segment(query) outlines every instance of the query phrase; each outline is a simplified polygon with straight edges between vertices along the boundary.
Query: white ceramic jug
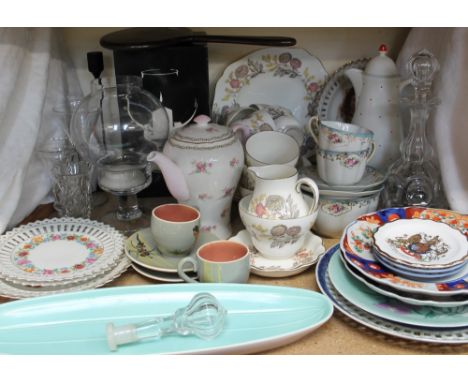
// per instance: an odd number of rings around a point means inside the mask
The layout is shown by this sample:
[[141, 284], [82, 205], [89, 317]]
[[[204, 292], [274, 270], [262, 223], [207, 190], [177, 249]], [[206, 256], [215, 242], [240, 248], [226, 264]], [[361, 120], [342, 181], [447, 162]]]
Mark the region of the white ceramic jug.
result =
[[387, 55], [387, 48], [384, 44], [379, 47], [379, 55], [370, 60], [364, 71], [353, 68], [344, 72], [352, 82], [356, 96], [356, 108], [352, 123], [370, 130], [374, 132], [375, 154], [369, 164], [385, 174], [390, 164], [400, 157], [400, 144], [403, 138], [402, 127], [400, 117], [400, 91], [408, 82], [401, 83], [395, 63]]

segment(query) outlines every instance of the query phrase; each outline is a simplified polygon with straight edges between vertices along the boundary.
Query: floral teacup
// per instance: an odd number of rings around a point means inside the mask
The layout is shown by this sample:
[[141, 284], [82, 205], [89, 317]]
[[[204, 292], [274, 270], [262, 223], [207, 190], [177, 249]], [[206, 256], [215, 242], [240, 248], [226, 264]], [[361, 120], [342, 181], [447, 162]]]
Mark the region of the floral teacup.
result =
[[341, 151], [341, 152], [360, 151], [368, 149], [372, 145], [374, 144], [374, 133], [369, 129], [352, 124], [336, 121], [321, 121], [315, 116], [310, 118], [306, 128], [308, 132], [322, 150]]
[[318, 175], [329, 185], [351, 185], [359, 182], [364, 174], [368, 162], [374, 154], [375, 145], [372, 145], [371, 148], [365, 150], [345, 152], [324, 150], [319, 148], [316, 153]]

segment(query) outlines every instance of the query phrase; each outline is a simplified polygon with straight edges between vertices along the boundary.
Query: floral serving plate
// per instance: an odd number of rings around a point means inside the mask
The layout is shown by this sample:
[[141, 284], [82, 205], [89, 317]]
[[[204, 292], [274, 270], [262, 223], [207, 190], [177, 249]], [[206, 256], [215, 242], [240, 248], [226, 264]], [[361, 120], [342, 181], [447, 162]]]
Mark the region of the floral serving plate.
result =
[[304, 248], [300, 249], [292, 258], [277, 260], [264, 257], [253, 245], [250, 235], [247, 230], [241, 230], [238, 234], [229, 240], [240, 242], [247, 245], [250, 249], [251, 257], [251, 273], [265, 277], [286, 277], [298, 274], [304, 271], [312, 265], [316, 263], [325, 250], [322, 239], [319, 237], [309, 232], [304, 243]]
[[124, 236], [115, 229], [105, 224], [87, 219], [67, 218], [55, 218], [35, 222], [15, 228], [0, 237], [0, 277], [12, 282], [25, 285], [63, 285], [93, 278], [110, 270], [120, 258], [123, 251]]
[[[142, 267], [153, 271], [177, 274], [177, 266], [179, 262], [184, 256], [162, 254], [158, 249], [157, 244], [151, 231], [151, 228], [146, 228], [138, 231], [131, 235], [125, 242], [125, 253], [132, 262]], [[216, 236], [207, 232], [200, 232], [198, 239], [192, 252], [193, 255], [201, 245], [210, 241], [218, 240]], [[188, 268], [187, 271], [194, 270]]]
[[102, 286], [111, 282], [117, 278], [127, 270], [131, 263], [123, 253], [120, 258], [114, 266], [105, 273], [85, 281], [56, 286], [27, 286], [13, 283], [0, 279], [0, 296], [12, 299], [19, 299], [37, 297], [62, 293], [71, 292], [94, 289]]
[[379, 254], [389, 262], [413, 269], [427, 271], [448, 270], [466, 263], [468, 259], [468, 242], [466, 237], [458, 230], [444, 223], [430, 220], [418, 219], [398, 219], [378, 227], [374, 233], [374, 245]]
[[320, 120], [337, 121], [351, 122], [355, 110], [354, 106], [355, 102], [355, 93], [351, 82], [344, 72], [351, 68], [364, 69], [370, 59], [364, 58], [347, 63], [339, 68], [322, 83], [316, 94], [314, 101], [314, 115], [318, 115]]
[[394, 289], [412, 293], [417, 293], [435, 296], [445, 296], [459, 294], [468, 294], [468, 265], [454, 276], [435, 282], [411, 280], [384, 267], [376, 258], [373, 251], [373, 235], [377, 228], [388, 222], [400, 219], [427, 219], [442, 222], [459, 230], [466, 236], [468, 231], [468, 217], [452, 211], [418, 207], [406, 207], [404, 208], [390, 208], [363, 215], [346, 227], [340, 241], [341, 249], [347, 262], [354, 268], [368, 278], [380, 284], [388, 286]]
[[346, 299], [354, 305], [365, 311], [381, 318], [408, 325], [415, 325], [423, 327], [445, 328], [468, 327], [468, 306], [463, 306], [450, 308], [446, 308], [429, 306], [417, 306], [404, 303], [401, 301], [381, 294], [367, 287], [349, 273], [342, 262], [339, 249], [331, 257], [328, 266], [328, 275], [335, 289]]
[[294, 117], [304, 125], [312, 114], [312, 103], [319, 88], [319, 83], [325, 79], [327, 73], [320, 61], [305, 50], [300, 48], [266, 48], [254, 52], [228, 66], [216, 84], [213, 105], [213, 112], [215, 119], [222, 117], [239, 106], [247, 107], [253, 104], [260, 104], [279, 105], [291, 111]]
[[356, 184], [343, 186], [337, 185], [330, 185], [323, 181], [318, 174], [317, 170], [315, 166], [308, 166], [301, 170], [303, 176], [310, 177], [315, 181], [321, 192], [326, 190], [355, 192], [378, 191], [377, 188], [382, 185], [385, 181], [386, 177], [376, 169], [370, 166], [366, 167], [364, 174], [360, 181]]
[[342, 258], [342, 263], [350, 274], [369, 288], [380, 294], [396, 299], [411, 305], [440, 307], [445, 308], [459, 307], [460, 306], [468, 305], [468, 296], [459, 295], [449, 296], [443, 296], [439, 297], [419, 294], [415, 293], [409, 293], [393, 289], [387, 286], [379, 284], [367, 278], [348, 264], [340, 251], [340, 254]]
[[330, 280], [328, 273], [328, 266], [333, 254], [339, 251], [339, 244], [328, 250], [320, 259], [316, 267], [316, 278], [319, 288], [325, 295], [329, 297], [336, 309], [346, 316], [364, 326], [379, 332], [400, 338], [417, 341], [438, 344], [468, 344], [468, 327], [449, 329], [429, 328], [399, 323], [378, 317], [359, 308], [347, 300], [337, 292]]

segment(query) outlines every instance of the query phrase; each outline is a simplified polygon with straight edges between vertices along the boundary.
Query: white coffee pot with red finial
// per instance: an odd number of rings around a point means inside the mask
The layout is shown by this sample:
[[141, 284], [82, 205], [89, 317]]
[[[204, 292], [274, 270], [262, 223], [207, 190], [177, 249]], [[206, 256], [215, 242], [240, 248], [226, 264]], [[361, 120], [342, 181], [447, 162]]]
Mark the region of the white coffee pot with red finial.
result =
[[356, 107], [352, 123], [369, 129], [374, 132], [375, 153], [369, 164], [385, 174], [390, 164], [400, 157], [400, 144], [403, 138], [403, 134], [400, 116], [400, 91], [408, 82], [402, 83], [396, 66], [393, 60], [387, 56], [387, 45], [381, 45], [379, 49], [379, 55], [370, 60], [364, 71], [359, 69], [352, 68], [345, 71], [346, 76], [351, 80], [356, 96]]

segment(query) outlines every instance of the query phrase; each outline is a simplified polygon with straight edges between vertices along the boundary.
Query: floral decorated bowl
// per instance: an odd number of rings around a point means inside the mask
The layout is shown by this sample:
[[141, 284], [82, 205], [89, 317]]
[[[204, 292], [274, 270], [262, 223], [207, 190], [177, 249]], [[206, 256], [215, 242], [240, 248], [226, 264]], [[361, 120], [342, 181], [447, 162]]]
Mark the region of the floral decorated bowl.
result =
[[[253, 243], [256, 248], [264, 257], [274, 259], [284, 259], [292, 257], [303, 245], [306, 238], [306, 233], [309, 232], [317, 217], [317, 211], [302, 217], [290, 219], [271, 219], [261, 218], [251, 214], [247, 211], [252, 196], [248, 195], [239, 201], [239, 211], [242, 222], [249, 233]], [[303, 196], [309, 206], [313, 205], [313, 198], [307, 196]]]
[[345, 227], [359, 216], [376, 210], [378, 203], [381, 189], [377, 189], [375, 193], [363, 197], [349, 196], [329, 196], [320, 194], [317, 220], [314, 226], [314, 231], [322, 236], [336, 238], [340, 237]]

